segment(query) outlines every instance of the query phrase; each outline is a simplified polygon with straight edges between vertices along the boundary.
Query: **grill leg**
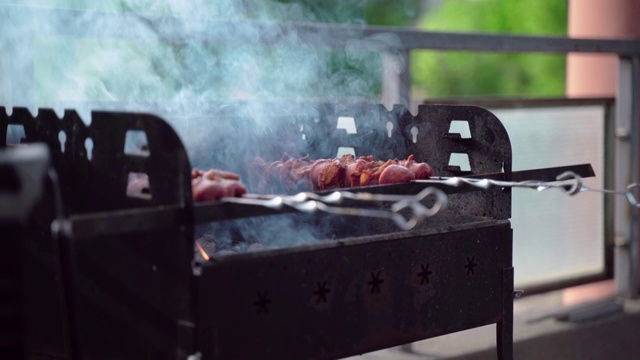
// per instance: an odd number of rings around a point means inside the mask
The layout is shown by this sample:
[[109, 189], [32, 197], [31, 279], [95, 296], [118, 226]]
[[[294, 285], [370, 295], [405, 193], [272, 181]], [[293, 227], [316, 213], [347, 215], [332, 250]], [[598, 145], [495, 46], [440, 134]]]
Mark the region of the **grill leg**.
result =
[[2, 241], [0, 241], [0, 276], [10, 280], [3, 287], [4, 294], [0, 300], [0, 309], [3, 310], [2, 321], [0, 328], [0, 353], [3, 354], [3, 358], [24, 359], [25, 355], [24, 290], [24, 260], [26, 231], [22, 222], [10, 222], [5, 219], [0, 219], [0, 230], [2, 234]]
[[502, 321], [497, 324], [497, 342], [498, 360], [513, 360], [513, 323], [509, 321]]
[[513, 268], [504, 270], [503, 294], [502, 315], [502, 320], [498, 322], [496, 328], [497, 344], [498, 360], [513, 360], [513, 293], [514, 289], [513, 286], [514, 272]]

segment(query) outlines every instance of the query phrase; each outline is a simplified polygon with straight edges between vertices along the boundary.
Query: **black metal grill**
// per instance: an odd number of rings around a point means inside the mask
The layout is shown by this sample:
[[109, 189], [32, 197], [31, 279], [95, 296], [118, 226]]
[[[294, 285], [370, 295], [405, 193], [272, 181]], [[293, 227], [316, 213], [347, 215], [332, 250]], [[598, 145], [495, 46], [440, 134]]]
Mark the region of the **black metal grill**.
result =
[[[11, 117], [0, 106], [0, 132], [5, 132], [8, 124], [19, 124], [25, 127], [26, 142], [45, 142], [51, 151], [53, 166], [59, 174], [66, 221], [55, 221], [53, 235], [49, 229], [55, 212], [44, 210], [35, 226], [39, 231], [29, 241], [29, 266], [40, 275], [29, 283], [34, 307], [47, 310], [45, 316], [28, 319], [27, 353], [59, 357], [81, 354], [89, 358], [183, 358], [199, 352], [206, 358], [332, 358], [353, 355], [488, 324], [497, 323], [498, 357], [506, 359], [512, 356], [512, 307], [513, 285], [511, 214], [511, 189], [448, 189], [449, 208], [415, 229], [399, 232], [392, 222], [363, 219], [345, 221], [329, 216], [307, 216], [309, 226], [332, 226], [336, 238], [305, 245], [223, 256], [213, 255], [210, 262], [194, 263], [193, 245], [195, 224], [266, 215], [286, 216], [292, 209], [275, 210], [226, 202], [199, 204], [191, 203], [190, 164], [182, 142], [171, 127], [160, 118], [145, 114], [93, 112], [91, 126], [86, 126], [74, 111], [67, 111], [61, 120], [51, 110], [41, 109], [35, 118], [25, 109], [14, 108]], [[505, 130], [494, 115], [480, 107], [423, 105], [415, 117], [399, 106], [388, 112], [382, 106], [366, 105], [347, 107], [321, 105], [317, 119], [292, 118], [278, 134], [308, 129], [301, 150], [312, 158], [331, 157], [337, 146], [356, 142], [356, 155], [372, 154], [380, 158], [402, 158], [411, 154], [430, 163], [439, 177], [463, 174], [449, 165], [450, 153], [466, 153], [472, 170], [464, 175], [486, 175], [511, 180], [511, 147]], [[126, 197], [127, 174], [138, 171], [149, 175], [152, 198], [148, 200]], [[126, 131], [143, 130], [148, 140], [149, 155], [145, 157], [124, 154]], [[335, 132], [335, 120], [345, 114], [364, 120], [356, 136]], [[410, 184], [367, 187], [368, 192], [415, 193], [425, 185]], [[448, 133], [451, 120], [467, 120], [472, 137], [467, 139]], [[55, 268], [51, 246], [59, 240], [63, 245], [63, 266]], [[50, 335], [65, 329], [68, 341], [51, 341]], [[65, 293], [53, 298], [51, 290], [63, 280]], [[65, 152], [60, 151], [59, 132], [66, 132]], [[388, 138], [386, 122], [391, 122], [398, 134]], [[89, 160], [85, 143], [90, 136], [94, 146]], [[414, 142], [411, 128], [418, 128], [419, 140]], [[210, 166], [225, 166], [213, 157]], [[248, 159], [240, 156], [238, 164]]]

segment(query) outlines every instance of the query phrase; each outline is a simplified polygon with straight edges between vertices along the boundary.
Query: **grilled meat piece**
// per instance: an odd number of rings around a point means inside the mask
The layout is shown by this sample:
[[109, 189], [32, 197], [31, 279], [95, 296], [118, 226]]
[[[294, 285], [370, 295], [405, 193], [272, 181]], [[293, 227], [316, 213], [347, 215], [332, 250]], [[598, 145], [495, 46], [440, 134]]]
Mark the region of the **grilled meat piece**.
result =
[[296, 159], [292, 158], [284, 162], [280, 170], [279, 178], [286, 191], [290, 192], [312, 190], [308, 184], [308, 180], [313, 164], [306, 156], [300, 159]]
[[344, 183], [343, 179], [345, 174], [346, 166], [338, 159], [323, 159], [315, 161], [309, 172], [313, 190], [321, 190], [344, 187]]
[[290, 158], [285, 161], [278, 161], [266, 164], [262, 159], [258, 159], [252, 164], [263, 164], [263, 170], [267, 175], [266, 183], [271, 186], [258, 186], [263, 190], [267, 188], [276, 189], [290, 193], [295, 191], [316, 190], [324, 190], [340, 188], [404, 182], [416, 179], [426, 179], [433, 175], [433, 169], [426, 163], [417, 163], [412, 154], [405, 160], [399, 160], [395, 159], [386, 161], [376, 160], [371, 156], [362, 156], [356, 159], [353, 155], [345, 155], [340, 158], [328, 159], [321, 159], [312, 161], [307, 157], [296, 159]]
[[[243, 184], [239, 181], [239, 175], [231, 172], [214, 169], [204, 171], [194, 168], [191, 173], [192, 183], [192, 195], [194, 201], [213, 201], [218, 200], [223, 197], [239, 197], [248, 192]], [[149, 194], [149, 180], [146, 174], [141, 174], [131, 179], [127, 187], [127, 195], [131, 196], [135, 196], [139, 194]]]
[[127, 190], [126, 193], [128, 197], [137, 197], [144, 198], [150, 196], [149, 181], [147, 174], [141, 173], [133, 173], [129, 175]]
[[433, 168], [429, 164], [425, 163], [419, 163], [414, 160], [414, 156], [412, 153], [404, 163], [403, 161], [402, 165], [410, 170], [414, 173], [416, 179], [427, 179], [433, 175]]
[[202, 176], [192, 180], [192, 192], [194, 201], [215, 201], [225, 197], [239, 197], [247, 193], [246, 188], [239, 181], [228, 179], [215, 177], [213, 178]]
[[239, 180], [240, 176], [232, 172], [215, 169], [211, 169], [204, 172], [196, 168], [192, 169], [192, 179], [199, 177], [197, 176], [202, 176], [210, 180], [214, 180], [217, 178], [232, 180]]
[[399, 165], [392, 164], [387, 166], [381, 173], [379, 179], [379, 184], [390, 184], [407, 182], [415, 179], [416, 175], [409, 169], [403, 166]]

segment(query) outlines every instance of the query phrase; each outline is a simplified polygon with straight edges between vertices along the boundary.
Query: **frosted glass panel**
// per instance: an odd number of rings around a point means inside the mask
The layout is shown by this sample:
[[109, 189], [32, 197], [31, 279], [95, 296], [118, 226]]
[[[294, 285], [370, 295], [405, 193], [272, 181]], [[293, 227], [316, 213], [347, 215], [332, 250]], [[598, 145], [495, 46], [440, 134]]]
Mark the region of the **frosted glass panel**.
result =
[[[604, 201], [602, 193], [581, 193], [573, 197], [565, 195], [562, 191], [552, 189], [541, 192], [525, 189], [514, 189], [512, 204], [512, 226], [514, 230], [514, 261], [516, 286], [521, 287], [603, 272], [604, 266]], [[601, 189], [604, 185], [604, 106], [573, 106], [566, 107], [491, 110], [503, 123], [509, 134], [513, 151], [513, 170], [519, 170], [589, 163], [593, 166], [597, 177], [585, 179], [585, 185]]]

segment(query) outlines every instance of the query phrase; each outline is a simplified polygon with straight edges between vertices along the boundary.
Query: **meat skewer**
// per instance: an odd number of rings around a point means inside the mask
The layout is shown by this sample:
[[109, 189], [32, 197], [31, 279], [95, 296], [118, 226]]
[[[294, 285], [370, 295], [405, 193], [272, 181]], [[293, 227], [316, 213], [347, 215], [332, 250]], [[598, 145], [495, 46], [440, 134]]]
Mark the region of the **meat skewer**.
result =
[[[214, 169], [203, 171], [196, 168], [192, 170], [191, 176], [192, 196], [194, 201], [213, 201], [218, 200], [224, 197], [239, 197], [247, 193], [247, 189], [239, 180], [239, 175], [231, 172]], [[148, 176], [145, 174], [137, 174], [130, 179], [127, 188], [127, 195], [133, 197], [150, 198], [151, 194]]]
[[[406, 160], [390, 160], [384, 161], [376, 160], [371, 156], [362, 156], [356, 159], [353, 155], [345, 155], [340, 158], [312, 160], [307, 157], [267, 163], [258, 158], [254, 163], [263, 168], [267, 179], [258, 186], [262, 190], [269, 188], [280, 187], [286, 192], [298, 191], [311, 189], [316, 190], [323, 190], [371, 185], [400, 183], [418, 179], [427, 179], [433, 175], [433, 169], [428, 164], [415, 161], [414, 156], [410, 155]], [[300, 184], [306, 183], [305, 189], [300, 189]]]
[[[340, 158], [311, 160], [307, 157], [297, 159], [291, 157], [284, 161], [276, 161], [269, 164], [258, 158], [249, 165], [249, 174], [257, 175], [258, 183], [258, 189], [262, 191], [281, 188], [288, 193], [313, 190], [325, 190], [381, 184], [390, 184], [406, 182], [417, 179], [427, 179], [433, 175], [433, 170], [428, 164], [415, 161], [414, 156], [410, 155], [406, 160], [399, 160], [395, 159], [386, 161], [376, 160], [371, 156], [362, 156], [357, 159], [352, 155], [345, 155]], [[193, 201], [214, 201], [226, 197], [240, 197], [247, 193], [247, 189], [240, 181], [240, 176], [232, 172], [215, 169], [204, 171], [194, 168], [191, 173]], [[137, 174], [129, 183], [127, 189], [127, 195], [137, 197], [150, 197], [149, 180], [145, 174]]]

